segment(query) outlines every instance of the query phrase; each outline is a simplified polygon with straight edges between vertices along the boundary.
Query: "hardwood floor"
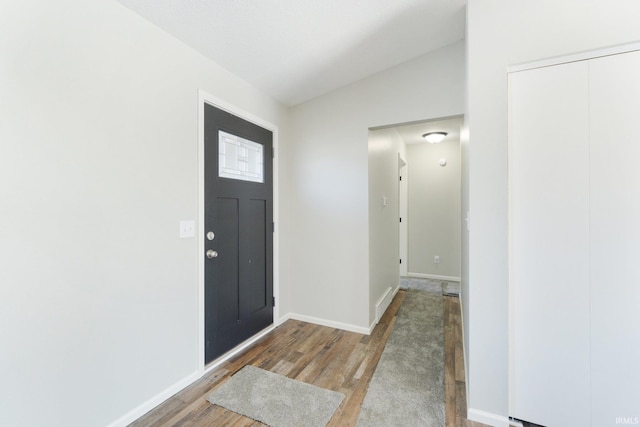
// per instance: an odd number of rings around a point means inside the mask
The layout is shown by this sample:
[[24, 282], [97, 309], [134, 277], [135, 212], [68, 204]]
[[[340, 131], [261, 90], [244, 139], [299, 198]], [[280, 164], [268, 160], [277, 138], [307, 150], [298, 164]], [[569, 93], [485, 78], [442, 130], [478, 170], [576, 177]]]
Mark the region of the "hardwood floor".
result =
[[[369, 336], [292, 320], [287, 321], [247, 350], [228, 361], [131, 424], [130, 427], [209, 426], [232, 426], [236, 427], [259, 426], [263, 424], [208, 403], [207, 396], [233, 374], [248, 364], [325, 388], [345, 393], [345, 399], [330, 421], [329, 426], [354, 426], [358, 417], [368, 384], [395, 323], [397, 312], [407, 292], [399, 291], [380, 322]], [[447, 426], [480, 427], [483, 425], [466, 420], [466, 399], [459, 302], [457, 297], [444, 296], [445, 357], [445, 407]]]
[[446, 427], [489, 427], [484, 424], [472, 421], [466, 419], [466, 394], [465, 371], [462, 337], [461, 308], [458, 297], [450, 296], [444, 296], [444, 309], [445, 365], [445, 401]]

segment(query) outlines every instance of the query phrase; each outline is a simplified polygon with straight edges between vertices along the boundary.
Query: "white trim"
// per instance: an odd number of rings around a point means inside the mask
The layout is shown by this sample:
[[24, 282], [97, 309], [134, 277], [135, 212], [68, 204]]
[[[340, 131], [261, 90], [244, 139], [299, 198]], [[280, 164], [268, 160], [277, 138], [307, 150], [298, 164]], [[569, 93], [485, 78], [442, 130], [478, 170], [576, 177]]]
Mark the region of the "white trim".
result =
[[367, 334], [365, 335], [371, 335], [371, 334], [373, 331], [376, 325], [376, 322], [375, 321], [373, 322], [369, 325], [369, 329]]
[[544, 59], [537, 61], [512, 65], [507, 68], [507, 73], [512, 73], [562, 64], [587, 60], [595, 58], [621, 54], [640, 50], [640, 42], [633, 42], [626, 44], [612, 46], [600, 49], [579, 52], [572, 54]]
[[223, 363], [251, 346], [274, 330], [283, 322], [280, 321], [276, 324], [270, 326], [217, 358], [205, 367], [202, 375], [197, 371], [175, 384], [171, 386], [151, 399], [131, 411], [107, 426], [109, 427], [123, 427], [128, 425], [159, 405], [175, 394], [192, 384], [206, 374], [216, 369]]
[[207, 374], [215, 369], [228, 360], [232, 357], [238, 354], [242, 351], [246, 349], [271, 332], [276, 329], [279, 324], [277, 325], [272, 325], [250, 338], [240, 344], [217, 358], [206, 366], [204, 370], [204, 374]]
[[395, 288], [393, 292], [392, 299], [395, 298], [395, 297], [400, 289], [400, 285], [398, 284]]
[[275, 230], [273, 234], [273, 294], [276, 299], [273, 315], [274, 321], [280, 317], [279, 256], [280, 241], [279, 228], [279, 158], [278, 154], [279, 140], [279, 130], [277, 126], [206, 92], [199, 89], [198, 94], [198, 224], [197, 228], [198, 232], [198, 322], [197, 329], [198, 333], [197, 366], [201, 377], [205, 373], [204, 350], [204, 261], [205, 257], [204, 250], [204, 169], [204, 103], [209, 104], [273, 132], [273, 148], [276, 155], [273, 161], [273, 219], [275, 223]]
[[329, 320], [310, 316], [303, 315], [295, 313], [289, 313], [283, 317], [283, 322], [290, 319], [312, 323], [317, 325], [330, 327], [352, 332], [369, 335], [375, 326], [375, 321], [368, 328]]
[[427, 274], [419, 273], [415, 273], [409, 272], [406, 277], [421, 278], [439, 280], [443, 280], [453, 282], [460, 282], [460, 277], [446, 276]]
[[402, 261], [399, 268], [400, 276], [403, 277], [407, 275], [408, 269], [408, 224], [409, 220], [408, 216], [408, 169], [409, 167], [407, 161], [398, 153], [399, 166], [398, 175], [403, 178], [399, 183], [399, 192], [398, 196], [399, 204], [399, 216], [404, 220], [399, 223], [399, 257]]
[[[376, 304], [376, 318], [374, 322], [370, 325], [369, 330], [369, 334], [371, 334], [373, 330], [380, 320], [382, 318], [393, 301], [400, 289], [400, 283], [394, 287], [389, 287], [390, 291], [389, 291], [382, 297], [380, 299], [378, 304]], [[384, 312], [378, 318], [377, 306], [390, 292], [390, 296], [389, 303], [385, 308]]]
[[502, 416], [487, 412], [471, 408], [469, 408], [467, 412], [467, 418], [472, 421], [478, 422], [496, 427], [509, 427], [510, 423], [508, 417]]
[[108, 425], [107, 427], [125, 427], [145, 414], [194, 382], [200, 378], [200, 373], [196, 371], [161, 392]]
[[378, 300], [375, 305], [375, 324], [379, 323], [380, 319], [384, 314], [391, 303], [394, 295], [394, 289], [391, 285]]
[[[507, 389], [508, 394], [507, 399], [508, 409], [510, 414], [514, 406], [515, 398], [515, 379], [514, 374], [515, 370], [514, 345], [514, 336], [515, 338], [514, 324], [515, 314], [514, 309], [515, 305], [514, 268], [514, 259], [513, 255], [514, 251], [513, 230], [514, 230], [513, 181], [514, 181], [512, 164], [511, 137], [512, 132], [511, 125], [511, 119], [509, 119], [508, 132], [507, 167], [507, 186], [508, 190], [507, 199], [507, 255], [507, 295], [508, 299], [507, 312], [508, 316], [507, 321], [508, 334], [507, 339], [508, 348], [507, 369], [508, 378]], [[512, 107], [512, 90], [509, 86], [508, 91], [508, 108]], [[508, 83], [512, 80], [509, 76]]]
[[468, 412], [469, 408], [469, 401], [468, 396], [470, 396], [469, 391], [469, 371], [468, 367], [466, 347], [465, 342], [464, 303], [464, 299], [462, 289], [462, 282], [460, 288], [460, 292], [458, 295], [458, 299], [460, 308], [461, 334], [462, 350], [464, 370], [465, 388], [465, 392], [467, 397], [466, 402], [466, 406], [465, 408]]

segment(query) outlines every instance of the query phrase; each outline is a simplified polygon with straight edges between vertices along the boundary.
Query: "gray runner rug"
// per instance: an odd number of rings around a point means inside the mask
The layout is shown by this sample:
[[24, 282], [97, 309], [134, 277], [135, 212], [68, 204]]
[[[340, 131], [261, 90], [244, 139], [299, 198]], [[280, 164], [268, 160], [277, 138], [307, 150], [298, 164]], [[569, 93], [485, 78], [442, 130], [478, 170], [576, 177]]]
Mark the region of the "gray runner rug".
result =
[[324, 389], [255, 367], [247, 365], [230, 378], [210, 395], [208, 400], [212, 403], [273, 427], [325, 427], [344, 398], [342, 393]]
[[389, 338], [369, 385], [356, 426], [360, 427], [417, 426], [432, 427], [445, 426], [444, 367], [444, 346], [443, 301], [441, 292], [432, 292], [409, 289], [398, 313], [395, 326]]

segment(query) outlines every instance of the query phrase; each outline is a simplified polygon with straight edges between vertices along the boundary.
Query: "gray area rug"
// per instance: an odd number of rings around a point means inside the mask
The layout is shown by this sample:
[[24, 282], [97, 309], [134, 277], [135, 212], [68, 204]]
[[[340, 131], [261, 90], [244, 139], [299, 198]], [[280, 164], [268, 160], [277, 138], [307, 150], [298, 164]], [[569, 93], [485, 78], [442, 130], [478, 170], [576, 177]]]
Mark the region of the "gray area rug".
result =
[[209, 396], [209, 402], [225, 408], [273, 427], [325, 427], [342, 401], [345, 396], [341, 393], [324, 389], [248, 365], [235, 374]]
[[360, 427], [417, 426], [432, 427], [445, 425], [444, 368], [444, 346], [443, 301], [441, 290], [432, 292], [409, 289], [398, 313], [396, 323], [383, 352], [370, 383], [356, 426]]

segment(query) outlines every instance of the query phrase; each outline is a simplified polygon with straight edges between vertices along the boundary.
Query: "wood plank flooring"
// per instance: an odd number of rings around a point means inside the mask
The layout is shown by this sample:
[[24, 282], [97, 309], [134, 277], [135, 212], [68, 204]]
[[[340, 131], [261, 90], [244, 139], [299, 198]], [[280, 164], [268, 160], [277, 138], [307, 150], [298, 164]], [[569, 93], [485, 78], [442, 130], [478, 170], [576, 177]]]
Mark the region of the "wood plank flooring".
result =
[[464, 357], [463, 351], [462, 336], [461, 309], [458, 297], [448, 295], [444, 297], [444, 307], [443, 314], [444, 318], [445, 358], [445, 411], [446, 427], [489, 427], [484, 424], [472, 421], [466, 419], [466, 391]]
[[[256, 427], [263, 424], [208, 403], [207, 396], [229, 377], [246, 365], [251, 365], [318, 386], [344, 393], [346, 397], [327, 426], [355, 426], [369, 382], [395, 323], [398, 310], [406, 295], [405, 291], [399, 291], [380, 322], [369, 336], [292, 320], [287, 321], [248, 349], [228, 361], [131, 424], [130, 427], [152, 426], [157, 427], [211, 426]], [[459, 303], [456, 297], [444, 296], [445, 357], [445, 406], [447, 427], [481, 427], [483, 425], [466, 420], [465, 384]]]

